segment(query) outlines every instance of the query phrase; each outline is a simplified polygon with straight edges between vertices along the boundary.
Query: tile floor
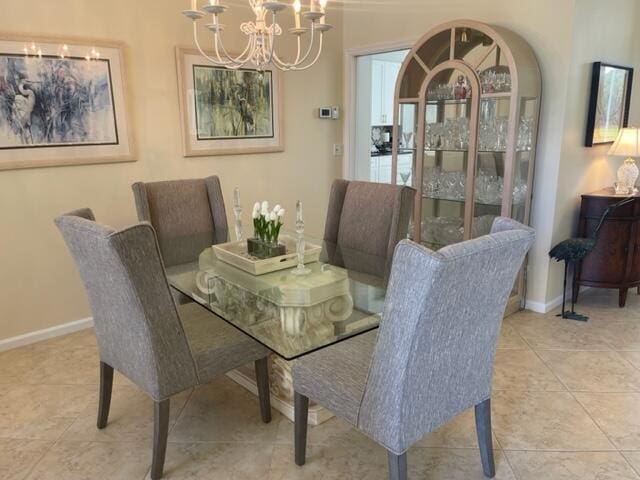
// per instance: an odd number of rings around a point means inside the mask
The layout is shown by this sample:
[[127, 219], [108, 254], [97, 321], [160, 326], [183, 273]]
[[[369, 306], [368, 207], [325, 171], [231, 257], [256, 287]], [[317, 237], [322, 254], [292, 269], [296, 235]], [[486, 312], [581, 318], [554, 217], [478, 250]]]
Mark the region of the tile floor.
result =
[[[518, 313], [505, 321], [496, 358], [493, 402], [494, 432], [498, 479], [541, 480], [640, 480], [640, 296], [630, 293], [628, 307], [619, 310], [615, 292], [594, 289], [583, 296], [577, 310], [592, 316], [588, 324], [561, 320], [550, 314]], [[117, 375], [109, 426], [100, 432], [95, 428], [97, 368], [97, 351], [92, 331], [88, 330], [0, 354], [0, 479], [145, 479], [148, 475], [152, 426], [151, 402], [125, 378]], [[386, 452], [337, 418], [310, 430], [307, 466], [300, 468], [293, 464], [292, 424], [276, 412], [270, 425], [260, 423], [256, 398], [224, 376], [211, 384], [179, 395], [172, 400], [172, 417], [165, 473], [166, 479], [386, 479]], [[472, 411], [467, 411], [419, 442], [409, 453], [410, 479], [474, 480], [483, 478], [476, 444]]]

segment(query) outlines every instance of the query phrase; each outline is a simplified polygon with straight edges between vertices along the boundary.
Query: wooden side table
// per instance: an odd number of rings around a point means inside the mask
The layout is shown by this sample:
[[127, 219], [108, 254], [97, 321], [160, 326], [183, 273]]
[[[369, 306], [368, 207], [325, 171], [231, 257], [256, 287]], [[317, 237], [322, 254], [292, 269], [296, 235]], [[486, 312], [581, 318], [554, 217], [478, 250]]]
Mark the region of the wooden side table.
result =
[[[619, 289], [619, 306], [624, 308], [629, 288], [637, 287], [640, 295], [640, 195], [636, 195], [636, 201], [619, 207], [609, 214], [602, 227], [595, 247], [576, 268], [573, 285], [573, 300], [577, 301], [580, 285], [601, 288]], [[615, 195], [612, 187], [589, 194], [582, 195], [582, 199], [579, 224], [579, 237], [586, 237], [594, 231], [607, 207], [622, 200], [625, 196]]]

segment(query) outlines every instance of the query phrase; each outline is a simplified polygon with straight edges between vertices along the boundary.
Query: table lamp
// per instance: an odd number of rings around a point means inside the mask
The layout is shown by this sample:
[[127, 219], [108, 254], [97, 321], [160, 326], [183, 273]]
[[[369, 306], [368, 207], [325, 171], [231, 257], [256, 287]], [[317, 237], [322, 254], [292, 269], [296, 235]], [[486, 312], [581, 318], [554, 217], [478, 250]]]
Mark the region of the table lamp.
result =
[[618, 181], [615, 185], [615, 193], [622, 195], [634, 194], [638, 191], [635, 184], [640, 172], [632, 157], [640, 157], [640, 129], [632, 127], [621, 129], [616, 140], [609, 151], [608, 155], [627, 157], [622, 166], [618, 169], [617, 174]]

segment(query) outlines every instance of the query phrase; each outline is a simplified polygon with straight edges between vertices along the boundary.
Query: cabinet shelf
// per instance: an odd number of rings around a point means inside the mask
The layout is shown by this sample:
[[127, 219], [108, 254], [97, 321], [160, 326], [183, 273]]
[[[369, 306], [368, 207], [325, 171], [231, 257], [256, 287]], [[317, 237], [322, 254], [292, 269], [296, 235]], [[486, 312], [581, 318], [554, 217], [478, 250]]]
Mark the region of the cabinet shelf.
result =
[[[473, 97], [472, 96], [464, 99], [428, 99], [426, 102], [427, 105], [462, 105], [470, 103]], [[484, 93], [480, 95], [481, 100], [486, 101], [509, 98], [511, 96], [511, 92], [498, 92], [494, 93]]]
[[[467, 203], [465, 199], [452, 198], [431, 196], [427, 195], [422, 195], [423, 200], [438, 201], [443, 201], [461, 204]], [[490, 203], [484, 202], [474, 201], [474, 204], [479, 206], [494, 207], [502, 207], [502, 201], [499, 203]], [[512, 203], [514, 208], [519, 208], [524, 206], [524, 202], [520, 202], [516, 203]]]
[[[426, 153], [433, 152], [457, 152], [466, 153], [470, 150], [466, 149], [444, 149], [440, 148], [436, 149], [432, 148], [427, 148], [423, 151]], [[491, 153], [495, 154], [496, 153], [505, 154], [507, 150], [478, 150], [478, 154], [487, 153], [487, 154]], [[519, 153], [528, 152], [532, 149], [517, 149], [515, 153]]]

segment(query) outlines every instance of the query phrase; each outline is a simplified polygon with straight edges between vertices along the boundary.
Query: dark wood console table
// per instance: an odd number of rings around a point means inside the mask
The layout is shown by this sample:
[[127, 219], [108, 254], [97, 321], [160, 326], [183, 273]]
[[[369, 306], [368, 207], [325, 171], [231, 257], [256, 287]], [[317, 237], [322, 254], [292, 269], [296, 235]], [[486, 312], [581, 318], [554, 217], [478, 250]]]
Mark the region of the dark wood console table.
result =
[[[636, 201], [622, 206], [611, 212], [602, 227], [595, 248], [577, 267], [573, 285], [573, 298], [577, 301], [580, 286], [619, 289], [619, 307], [625, 306], [628, 289], [636, 286], [640, 295], [640, 195], [636, 195]], [[582, 195], [582, 199], [579, 224], [579, 237], [586, 237], [593, 232], [607, 207], [625, 198], [624, 196], [615, 195], [612, 187], [589, 194]]]

